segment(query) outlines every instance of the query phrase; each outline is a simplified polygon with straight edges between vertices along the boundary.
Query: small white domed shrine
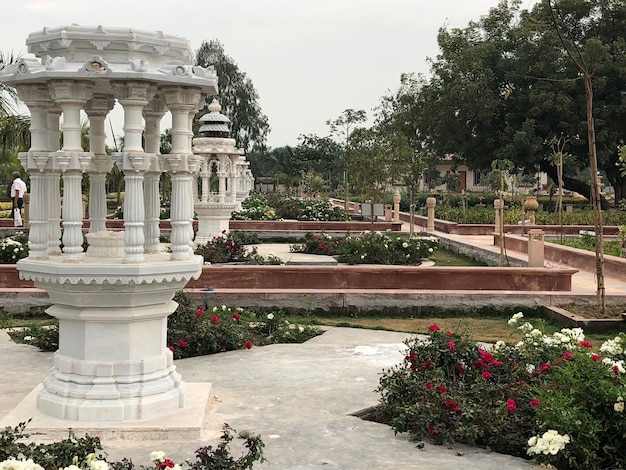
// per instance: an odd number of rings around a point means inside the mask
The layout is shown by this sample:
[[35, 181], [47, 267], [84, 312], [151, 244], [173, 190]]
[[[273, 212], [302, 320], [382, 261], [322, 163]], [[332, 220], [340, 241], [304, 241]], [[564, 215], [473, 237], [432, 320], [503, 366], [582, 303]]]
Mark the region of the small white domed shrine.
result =
[[[60, 343], [51, 372], [38, 395], [37, 406], [44, 414], [67, 420], [109, 422], [156, 418], [177, 412], [184, 405], [185, 385], [173, 364], [172, 352], [166, 347], [167, 316], [175, 310], [174, 294], [201, 273], [203, 259], [192, 252], [193, 174], [198, 171], [203, 160], [192, 153], [192, 121], [196, 112], [203, 107], [206, 97], [217, 94], [217, 77], [213, 69], [192, 66], [193, 52], [187, 40], [159, 32], [122, 28], [67, 26], [30, 33], [27, 41], [28, 51], [37, 57], [0, 69], [0, 81], [14, 87], [31, 112], [31, 149], [18, 157], [30, 176], [30, 256], [17, 264], [21, 276], [48, 292], [53, 306], [46, 311], [59, 319]], [[115, 163], [125, 178], [124, 231], [120, 233], [107, 232], [105, 225], [106, 211], [105, 177]], [[171, 209], [171, 252], [159, 252], [159, 177], [162, 172], [170, 172], [172, 184]], [[104, 122], [116, 101], [124, 108], [124, 149], [112, 156], [106, 155]], [[168, 155], [159, 155], [160, 120], [168, 111], [172, 117], [172, 150]], [[89, 177], [89, 248], [84, 252], [81, 184], [86, 173]], [[90, 152], [81, 147], [81, 114], [84, 110], [90, 121]], [[60, 130], [63, 134], [63, 146], [59, 150]]]
[[[201, 189], [193, 204], [198, 220], [198, 228], [195, 239], [196, 245], [204, 244], [223, 233], [229, 231], [229, 221], [233, 211], [241, 209], [241, 203], [248, 195], [253, 185], [253, 178], [248, 167], [249, 163], [245, 159], [243, 150], [236, 148], [235, 139], [229, 138], [230, 132], [230, 120], [220, 112], [221, 107], [215, 98], [209, 106], [209, 112], [200, 118], [201, 125], [198, 132], [199, 136], [193, 139], [193, 152], [202, 158], [199, 176]], [[216, 188], [211, 187], [212, 183], [218, 183]]]

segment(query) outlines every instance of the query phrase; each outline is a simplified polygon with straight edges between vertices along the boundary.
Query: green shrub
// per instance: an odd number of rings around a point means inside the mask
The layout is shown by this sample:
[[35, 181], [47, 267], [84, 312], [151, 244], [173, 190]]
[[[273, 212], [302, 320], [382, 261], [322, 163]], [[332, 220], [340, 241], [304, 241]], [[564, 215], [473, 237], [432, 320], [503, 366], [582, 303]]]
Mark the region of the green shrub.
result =
[[212, 240], [203, 245], [199, 245], [195, 250], [195, 254], [203, 256], [205, 263], [209, 263], [214, 264], [218, 263], [241, 262], [247, 262], [253, 256], [258, 254], [256, 248], [249, 251], [244, 245], [242, 240], [237, 234], [229, 232], [223, 231], [222, 235], [214, 237]]
[[[564, 470], [579, 469], [623, 468], [626, 463], [626, 456], [621, 449], [626, 432], [626, 422], [624, 418], [626, 337], [622, 334], [613, 340], [605, 342], [595, 354], [580, 328], [564, 329], [549, 336], [527, 322], [518, 328], [524, 332], [524, 339], [513, 346], [500, 341], [492, 346], [477, 344], [468, 339], [467, 335], [441, 331], [437, 325], [431, 325], [429, 339], [413, 338], [406, 341], [407, 351], [404, 362], [384, 372], [380, 380], [381, 412], [386, 421], [393, 426], [395, 432], [407, 432], [417, 439], [430, 439], [436, 444], [462, 442], [517, 456], [530, 457]], [[508, 323], [515, 324], [524, 315], [517, 313]]]
[[14, 235], [0, 240], [0, 264], [14, 264], [21, 259], [26, 258], [29, 253], [29, 246], [28, 235], [23, 232], [18, 232]]
[[[173, 353], [175, 359], [205, 355], [263, 345], [279, 343], [301, 343], [321, 334], [321, 330], [305, 321], [291, 322], [283, 311], [262, 312], [258, 313], [240, 308], [232, 308], [226, 306], [207, 308], [205, 304], [197, 305], [184, 293], [180, 292], [173, 298], [178, 304], [176, 311], [168, 316], [167, 346]], [[43, 327], [35, 324], [26, 327], [9, 330], [8, 334], [14, 342], [29, 344], [45, 351], [57, 351], [59, 343], [59, 330], [57, 325]]]

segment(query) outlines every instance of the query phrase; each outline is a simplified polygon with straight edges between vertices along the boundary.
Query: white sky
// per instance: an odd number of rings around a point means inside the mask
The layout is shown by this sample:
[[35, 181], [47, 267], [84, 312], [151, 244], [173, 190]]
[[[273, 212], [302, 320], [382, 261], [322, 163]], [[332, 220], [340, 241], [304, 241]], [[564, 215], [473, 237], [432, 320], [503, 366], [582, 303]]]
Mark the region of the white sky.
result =
[[[27, 54], [25, 43], [28, 34], [46, 26], [53, 27], [71, 24], [113, 26], [162, 31], [187, 38], [196, 51], [203, 41], [217, 38], [223, 43], [226, 52], [251, 79], [260, 95], [260, 104], [272, 128], [268, 141], [269, 146], [296, 145], [299, 134], [329, 135], [325, 120], [337, 118], [346, 108], [365, 109], [371, 117], [372, 109], [387, 90], [397, 90], [401, 73], [428, 73], [427, 57], [435, 57], [438, 51], [436, 38], [440, 26], [465, 27], [471, 19], [476, 20], [498, 4], [498, 0], [152, 0], [16, 0], [4, 1], [1, 9], [3, 18], [0, 27], [0, 51]], [[121, 135], [122, 117], [112, 116], [113, 126]], [[524, 7], [529, 8], [534, 0], [524, 0]]]

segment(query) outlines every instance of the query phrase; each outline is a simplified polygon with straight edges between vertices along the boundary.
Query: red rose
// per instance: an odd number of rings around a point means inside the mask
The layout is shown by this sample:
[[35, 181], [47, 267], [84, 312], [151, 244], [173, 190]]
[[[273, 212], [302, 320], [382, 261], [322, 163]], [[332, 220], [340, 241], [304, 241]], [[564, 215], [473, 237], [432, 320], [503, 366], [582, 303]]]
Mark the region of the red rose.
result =
[[532, 399], [529, 404], [533, 408], [541, 408], [540, 400], [538, 399]]
[[509, 398], [507, 401], [507, 408], [510, 413], [515, 413], [515, 412], [517, 408], [514, 399]]
[[429, 327], [429, 331], [433, 332], [441, 330], [439, 326], [435, 324], [431, 324]]
[[251, 349], [253, 345], [252, 344], [250, 341], [246, 341], [244, 344], [244, 348], [249, 349]]
[[437, 389], [441, 395], [445, 396], [447, 393], [447, 388], [443, 385], [439, 385], [441, 386], [437, 386]]
[[589, 341], [585, 340], [578, 342], [579, 346], [586, 348], [592, 348], [593, 346], [593, 344]]
[[233, 319], [236, 321], [239, 321], [241, 317], [242, 316], [238, 313], [234, 313], [233, 315]]
[[203, 315], [204, 311], [204, 306], [202, 305], [198, 307], [196, 314], [196, 318], [200, 318]]
[[428, 382], [425, 387], [427, 390], [431, 389], [433, 386], [432, 382]]
[[569, 351], [565, 351], [562, 355], [563, 360], [567, 361], [572, 359], [573, 358], [573, 354]]
[[594, 362], [597, 361], [602, 358], [601, 356], [597, 354], [593, 354], [591, 357]]
[[494, 376], [488, 371], [483, 371], [482, 373], [482, 377], [487, 380], [488, 379], [492, 378]]
[[211, 319], [210, 317], [211, 322], [215, 324], [219, 322], [219, 317], [215, 315], [213, 315], [212, 317], [211, 315]]
[[448, 346], [451, 351], [455, 351], [455, 343], [452, 341], [451, 341], [447, 343]]
[[172, 345], [168, 345], [168, 349], [173, 352], [174, 352], [174, 346]]
[[187, 342], [183, 339], [182, 339], [178, 341], [178, 345], [183, 348], [186, 348], [188, 346]]

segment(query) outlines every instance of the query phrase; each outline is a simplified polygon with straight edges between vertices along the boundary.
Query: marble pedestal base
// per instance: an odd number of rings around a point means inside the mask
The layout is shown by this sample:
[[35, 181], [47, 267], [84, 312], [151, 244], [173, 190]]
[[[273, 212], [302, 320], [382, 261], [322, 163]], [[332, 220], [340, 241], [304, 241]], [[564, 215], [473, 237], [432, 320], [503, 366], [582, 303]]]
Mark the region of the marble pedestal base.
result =
[[235, 211], [237, 205], [234, 203], [199, 202], [201, 203], [195, 203], [194, 207], [198, 221], [198, 229], [194, 241], [195, 245], [202, 245], [207, 243], [215, 237], [222, 235], [224, 231], [229, 232], [229, 222], [233, 211]]
[[192, 277], [198, 279], [203, 261], [202, 257], [196, 256], [184, 261], [171, 261], [168, 254], [146, 255], [143, 263], [124, 264], [120, 258], [102, 258], [87, 256], [78, 262], [74, 259], [69, 263], [61, 257], [52, 257], [46, 260], [21, 260], [18, 264], [21, 278], [34, 280], [35, 286], [47, 290], [53, 304], [46, 312], [59, 319], [59, 350], [55, 353], [53, 367], [38, 395], [37, 406], [41, 412], [60, 419], [76, 421], [115, 422], [149, 419], [171, 414], [182, 408], [185, 402], [185, 384], [175, 369], [172, 353], [167, 347], [167, 318], [178, 306], [172, 299], [176, 291], [182, 289]]

